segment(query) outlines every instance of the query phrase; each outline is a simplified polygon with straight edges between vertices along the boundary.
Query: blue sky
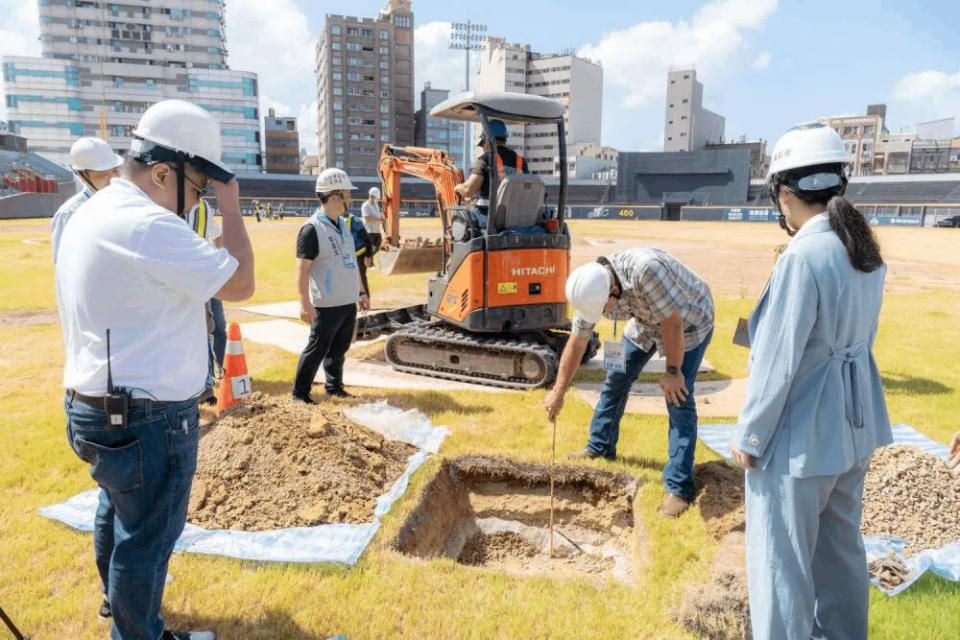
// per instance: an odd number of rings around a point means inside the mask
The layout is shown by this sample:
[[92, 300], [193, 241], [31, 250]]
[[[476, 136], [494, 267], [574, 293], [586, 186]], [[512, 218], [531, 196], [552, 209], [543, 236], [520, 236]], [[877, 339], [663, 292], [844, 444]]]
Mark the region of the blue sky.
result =
[[[549, 52], [570, 48], [601, 61], [605, 70], [603, 143], [625, 150], [655, 150], [661, 148], [666, 68], [693, 65], [705, 87], [705, 106], [725, 116], [727, 137], [765, 138], [772, 141], [793, 124], [825, 115], [864, 112], [868, 103], [885, 102], [888, 106], [888, 126], [892, 132], [925, 120], [953, 116], [960, 123], [960, 0], [674, 0], [666, 2], [615, 0], [560, 0], [552, 2], [493, 0], [456, 5], [446, 0], [414, 0], [417, 92], [424, 80], [458, 92], [463, 85], [463, 56], [447, 50], [448, 22], [468, 19], [487, 23], [489, 34], [528, 44], [536, 51]], [[375, 16], [386, 0], [228, 0], [226, 14], [231, 67], [259, 72], [262, 106], [301, 117], [301, 146], [315, 149], [313, 43], [327, 13]], [[0, 54], [38, 54], [36, 0], [0, 0], [0, 14], [8, 18], [0, 30]]]

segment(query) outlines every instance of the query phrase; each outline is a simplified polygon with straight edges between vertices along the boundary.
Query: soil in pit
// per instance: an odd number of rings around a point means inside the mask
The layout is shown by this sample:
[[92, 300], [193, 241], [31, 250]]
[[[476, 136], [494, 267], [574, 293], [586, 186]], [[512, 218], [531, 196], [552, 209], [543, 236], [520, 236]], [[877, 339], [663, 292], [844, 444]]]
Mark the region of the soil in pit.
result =
[[402, 473], [408, 458], [416, 449], [409, 444], [388, 440], [379, 434], [349, 420], [339, 412], [294, 402], [288, 398], [255, 393], [247, 400], [228, 411], [200, 441], [198, 466], [189, 504], [189, 522], [202, 527], [256, 531], [334, 523], [364, 523], [372, 520], [376, 501]]
[[462, 564], [521, 575], [547, 574], [559, 577], [582, 576], [602, 581], [610, 577], [630, 584], [634, 581], [636, 540], [633, 515], [633, 505], [638, 482], [627, 474], [605, 472], [583, 467], [554, 466], [554, 523], [553, 556], [550, 555], [550, 469], [548, 465], [523, 464], [501, 458], [465, 457], [446, 461], [424, 490], [420, 502], [405, 522], [393, 543], [394, 548], [405, 554], [421, 558], [449, 557]]

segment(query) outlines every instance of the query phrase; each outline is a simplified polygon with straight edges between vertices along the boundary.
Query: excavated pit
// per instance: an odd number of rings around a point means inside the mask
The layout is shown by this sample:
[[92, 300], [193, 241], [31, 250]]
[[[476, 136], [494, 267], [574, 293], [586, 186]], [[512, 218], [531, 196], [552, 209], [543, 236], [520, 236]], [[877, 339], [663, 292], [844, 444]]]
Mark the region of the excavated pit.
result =
[[633, 504], [637, 489], [637, 480], [627, 474], [599, 471], [588, 467], [554, 466], [554, 554], [550, 556], [550, 469], [548, 465], [520, 463], [506, 459], [482, 457], [463, 457], [443, 462], [436, 476], [425, 487], [420, 502], [404, 523], [392, 544], [395, 549], [407, 555], [423, 559], [446, 557], [466, 565], [524, 575], [548, 574], [560, 577], [580, 576], [603, 580], [610, 578], [633, 584], [636, 541]]

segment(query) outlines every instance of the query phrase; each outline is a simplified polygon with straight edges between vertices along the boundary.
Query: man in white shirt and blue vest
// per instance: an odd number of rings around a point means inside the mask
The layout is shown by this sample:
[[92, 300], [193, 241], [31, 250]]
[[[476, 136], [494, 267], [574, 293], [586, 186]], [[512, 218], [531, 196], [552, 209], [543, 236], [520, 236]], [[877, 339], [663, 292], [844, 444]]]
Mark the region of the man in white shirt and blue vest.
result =
[[299, 360], [292, 392], [293, 399], [312, 404], [311, 387], [321, 364], [324, 368], [326, 393], [335, 397], [351, 397], [343, 385], [343, 367], [346, 353], [352, 341], [358, 306], [361, 310], [369, 309], [369, 295], [361, 284], [354, 241], [344, 214], [350, 203], [349, 191], [355, 188], [344, 170], [329, 167], [318, 175], [315, 189], [321, 205], [300, 230], [297, 241], [297, 283], [301, 306], [300, 318], [312, 327], [308, 342]]
[[82, 185], [81, 190], [61, 206], [54, 215], [51, 222], [51, 229], [54, 263], [65, 227], [73, 213], [97, 191], [107, 186], [112, 178], [119, 176], [119, 168], [122, 163], [122, 158], [116, 154], [106, 142], [98, 138], [84, 137], [79, 139], [72, 145], [70, 153], [71, 167], [77, 179]]
[[[239, 210], [239, 188], [234, 176], [222, 163], [219, 122], [206, 110], [182, 100], [165, 100], [150, 107], [140, 119], [120, 176], [94, 195], [74, 213], [57, 255], [56, 290], [66, 352], [64, 379], [68, 442], [78, 456], [91, 465], [90, 474], [101, 488], [93, 535], [96, 560], [106, 596], [100, 616], [113, 618], [113, 640], [194, 640], [213, 638], [212, 633], [174, 632], [166, 629], [160, 609], [169, 557], [185, 524], [199, 438], [198, 396], [203, 391], [207, 372], [208, 350], [204, 303], [213, 296], [232, 301], [249, 299], [254, 289], [253, 254]], [[223, 215], [223, 248], [219, 249], [195, 233], [183, 218], [210, 185]]]

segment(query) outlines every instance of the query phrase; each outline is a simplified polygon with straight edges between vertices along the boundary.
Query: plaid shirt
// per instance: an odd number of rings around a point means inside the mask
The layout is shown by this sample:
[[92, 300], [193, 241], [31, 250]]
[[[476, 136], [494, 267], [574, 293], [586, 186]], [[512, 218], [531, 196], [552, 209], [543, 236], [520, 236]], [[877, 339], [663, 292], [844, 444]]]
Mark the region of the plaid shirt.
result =
[[[676, 312], [683, 319], [685, 348], [689, 350], [699, 345], [708, 335], [714, 324], [714, 308], [711, 293], [705, 281], [664, 250], [649, 248], [636, 248], [612, 254], [608, 259], [622, 286], [621, 296], [614, 311], [606, 316], [610, 319], [629, 319], [624, 331], [625, 336], [642, 349], [649, 351], [655, 346], [663, 354], [661, 323]], [[581, 337], [588, 337], [594, 327], [575, 312], [571, 332]]]

